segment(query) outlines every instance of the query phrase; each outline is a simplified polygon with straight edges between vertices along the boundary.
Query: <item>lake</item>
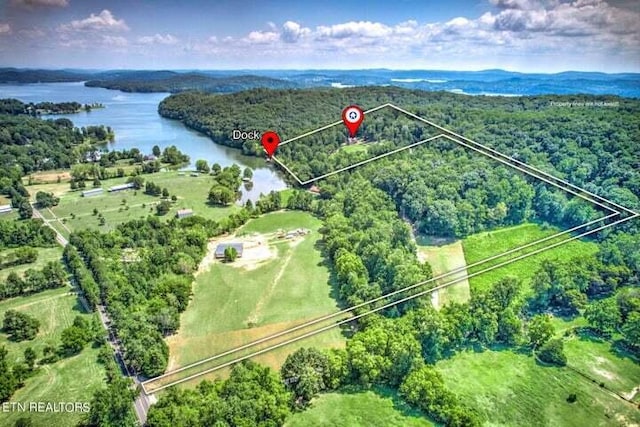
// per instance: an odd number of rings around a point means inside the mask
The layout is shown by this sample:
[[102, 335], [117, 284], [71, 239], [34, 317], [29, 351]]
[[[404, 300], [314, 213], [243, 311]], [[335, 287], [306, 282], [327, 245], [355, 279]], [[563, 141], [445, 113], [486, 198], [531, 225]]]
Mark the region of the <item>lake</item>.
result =
[[115, 141], [107, 147], [112, 150], [121, 150], [136, 147], [146, 154], [150, 154], [153, 146], [157, 145], [161, 148], [174, 145], [191, 157], [191, 168], [197, 159], [202, 159], [225, 166], [235, 163], [243, 168], [248, 167], [253, 169], [254, 185], [250, 192], [242, 188], [241, 203], [249, 199], [256, 201], [261, 193], [287, 188], [286, 184], [274, 169], [267, 164], [263, 158], [250, 157], [242, 155], [240, 150], [216, 144], [207, 137], [186, 127], [180, 122], [161, 117], [157, 111], [158, 104], [169, 93], [128, 93], [100, 88], [88, 88], [82, 83], [43, 83], [39, 84], [0, 84], [0, 98], [16, 98], [24, 102], [36, 102], [49, 101], [53, 102], [74, 101], [84, 104], [101, 103], [106, 108], [68, 115], [42, 116], [46, 118], [67, 117], [77, 126], [100, 125], [110, 126], [115, 131]]

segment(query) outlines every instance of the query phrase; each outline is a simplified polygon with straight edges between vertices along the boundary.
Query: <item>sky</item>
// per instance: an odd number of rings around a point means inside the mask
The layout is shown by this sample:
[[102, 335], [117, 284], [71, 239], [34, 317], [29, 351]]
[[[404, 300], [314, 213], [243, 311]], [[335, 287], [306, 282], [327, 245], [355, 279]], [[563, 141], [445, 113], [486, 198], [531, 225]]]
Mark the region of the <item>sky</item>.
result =
[[159, 0], [0, 0], [0, 66], [44, 68], [131, 69], [362, 69], [366, 68], [476, 70], [497, 68], [523, 72], [557, 72], [571, 70], [613, 72], [640, 72], [640, 0], [403, 0], [385, 1], [367, 0], [277, 1], [219, 0], [215, 1]]

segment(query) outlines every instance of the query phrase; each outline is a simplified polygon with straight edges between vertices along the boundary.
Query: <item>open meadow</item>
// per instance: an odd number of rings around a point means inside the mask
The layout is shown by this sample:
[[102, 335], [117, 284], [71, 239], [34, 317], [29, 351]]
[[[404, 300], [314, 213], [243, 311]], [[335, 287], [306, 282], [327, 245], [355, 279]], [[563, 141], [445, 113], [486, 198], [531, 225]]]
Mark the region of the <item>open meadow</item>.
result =
[[[468, 274], [466, 267], [466, 262], [461, 241], [437, 241], [433, 239], [429, 239], [419, 235], [416, 239], [418, 259], [422, 262], [428, 262], [431, 266], [434, 277], [450, 272], [456, 269], [461, 269], [459, 272], [437, 281], [437, 286], [454, 280], [461, 279]], [[455, 302], [462, 303], [468, 301], [470, 294], [469, 282], [466, 278], [456, 283], [443, 289], [436, 291], [431, 294], [433, 304], [435, 308], [439, 308], [451, 302]]]
[[[243, 344], [338, 310], [329, 281], [329, 272], [322, 259], [319, 247], [321, 221], [307, 213], [291, 211], [269, 213], [251, 221], [231, 236], [225, 236], [211, 242], [209, 248], [213, 252], [218, 243], [242, 242], [244, 246], [243, 256], [232, 263], [225, 263], [212, 257], [210, 253], [201, 264], [193, 290], [193, 297], [187, 309], [181, 316], [181, 326], [177, 334], [168, 338], [170, 349], [170, 361], [168, 371]], [[335, 329], [256, 357], [256, 361], [274, 367], [279, 367], [290, 352], [302, 346], [329, 347], [343, 347], [344, 338], [339, 330]], [[301, 233], [287, 240], [283, 235], [294, 230], [300, 229]]]
[[[467, 265], [486, 259], [490, 257], [555, 234], [562, 231], [554, 227], [546, 227], [533, 223], [526, 223], [519, 225], [471, 235], [463, 240], [463, 247]], [[597, 251], [597, 247], [595, 243], [584, 240], [575, 240], [543, 252], [481, 274], [469, 279], [471, 290], [480, 290], [487, 289], [502, 277], [509, 276], [514, 276], [522, 280], [526, 289], [541, 262], [545, 260], [556, 259], [564, 259], [573, 257], [594, 255]], [[520, 252], [508, 255], [504, 258], [469, 269], [469, 273], [477, 272], [503, 261], [511, 259], [521, 254]], [[527, 249], [530, 251], [569, 237], [565, 235], [551, 240], [533, 248]]]
[[[16, 391], [11, 400], [13, 402], [89, 402], [95, 390], [103, 386], [105, 373], [103, 367], [97, 361], [98, 350], [87, 346], [80, 354], [60, 360], [52, 364], [39, 366], [34, 374], [26, 380], [24, 386]], [[15, 363], [23, 361], [23, 352], [29, 346], [36, 351], [38, 361], [42, 358], [42, 351], [46, 345], [59, 346], [62, 330], [72, 324], [74, 318], [78, 315], [90, 320], [91, 316], [83, 311], [75, 294], [67, 287], [61, 289], [49, 290], [25, 297], [18, 297], [0, 302], [0, 319], [8, 309], [12, 309], [29, 314], [39, 320], [41, 325], [38, 334], [34, 340], [18, 342], [8, 340], [6, 334], [0, 332], [0, 347], [6, 347], [10, 361]], [[33, 421], [33, 425], [45, 427], [58, 426], [75, 426], [81, 419], [82, 413], [23, 413], [14, 411], [0, 414], [0, 426], [13, 425], [17, 419], [27, 416]]]
[[[35, 262], [12, 266], [0, 269], [0, 281], [5, 280], [8, 275], [12, 272], [14, 272], [21, 276], [22, 276], [25, 271], [29, 269], [42, 269], [46, 263], [52, 261], [59, 261], [62, 256], [62, 247], [57, 246], [49, 248], [44, 248], [40, 247], [36, 248], [38, 256]], [[0, 255], [5, 255], [16, 250], [14, 249], [0, 250]]]
[[337, 392], [322, 394], [311, 402], [311, 407], [303, 412], [295, 413], [289, 417], [285, 423], [285, 427], [345, 426], [356, 427], [425, 427], [435, 425], [420, 412], [412, 408], [400, 399], [395, 391], [382, 387], [376, 387], [371, 389], [365, 389], [341, 390]]
[[[501, 351], [487, 350], [478, 353], [472, 350], [466, 350], [450, 358], [437, 363], [436, 367], [441, 374], [448, 388], [457, 394], [481, 414], [487, 425], [535, 427], [540, 426], [631, 426], [640, 424], [640, 413], [634, 404], [629, 403], [613, 395], [592, 382], [566, 367], [541, 366], [531, 356], [507, 350]], [[567, 399], [570, 394], [576, 394], [577, 400], [570, 404]], [[572, 364], [572, 355], [568, 354], [568, 364]]]

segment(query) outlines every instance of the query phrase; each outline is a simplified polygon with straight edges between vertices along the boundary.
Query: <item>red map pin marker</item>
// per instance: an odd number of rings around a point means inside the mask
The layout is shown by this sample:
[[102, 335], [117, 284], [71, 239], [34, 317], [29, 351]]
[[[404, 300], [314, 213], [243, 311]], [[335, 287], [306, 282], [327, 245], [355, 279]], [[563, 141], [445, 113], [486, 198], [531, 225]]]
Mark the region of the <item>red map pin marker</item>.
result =
[[364, 118], [364, 114], [361, 108], [355, 105], [352, 105], [345, 108], [342, 112], [342, 118], [345, 125], [349, 131], [349, 135], [352, 139], [355, 135]]
[[280, 136], [275, 132], [271, 131], [267, 131], [262, 134], [261, 141], [262, 144], [270, 159], [275, 152], [280, 142]]

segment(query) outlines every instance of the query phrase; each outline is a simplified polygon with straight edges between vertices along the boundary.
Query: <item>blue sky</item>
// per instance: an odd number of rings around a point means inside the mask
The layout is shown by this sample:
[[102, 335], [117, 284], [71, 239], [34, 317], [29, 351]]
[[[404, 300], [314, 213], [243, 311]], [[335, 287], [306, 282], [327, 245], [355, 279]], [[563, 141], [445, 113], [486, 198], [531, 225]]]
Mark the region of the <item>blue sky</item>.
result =
[[0, 66], [64, 68], [211, 69], [247, 69], [366, 68], [475, 70], [493, 68], [527, 72], [555, 72], [569, 70], [617, 72], [629, 71], [640, 72], [640, 2], [636, 0], [470, 0], [435, 1], [413, 0], [373, 1], [325, 0], [316, 2], [224, 0], [214, 1], [124, 0], [0, 0]]

